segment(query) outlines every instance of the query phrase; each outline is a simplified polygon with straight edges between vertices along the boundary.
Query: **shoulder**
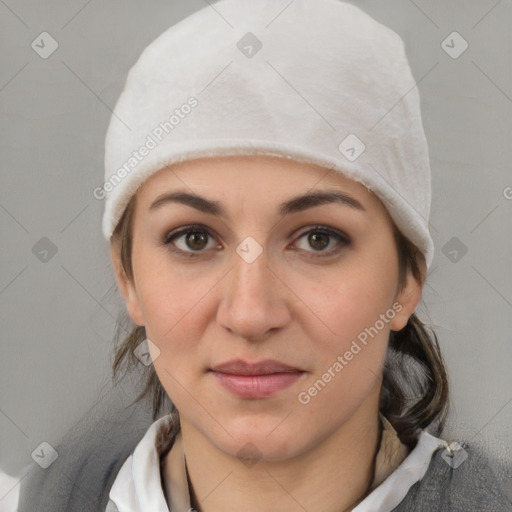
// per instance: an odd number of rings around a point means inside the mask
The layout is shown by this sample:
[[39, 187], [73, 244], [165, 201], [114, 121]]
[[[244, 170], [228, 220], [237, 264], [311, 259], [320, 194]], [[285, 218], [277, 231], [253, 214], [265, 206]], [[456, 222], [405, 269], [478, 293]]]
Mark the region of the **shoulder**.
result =
[[47, 469], [43, 469], [34, 463], [21, 482], [18, 512], [51, 512], [81, 512], [104, 511], [108, 501], [108, 494], [119, 470], [153, 421], [148, 412], [139, 405], [133, 405], [110, 412], [101, 418], [87, 419], [76, 426], [55, 449], [58, 457]]
[[450, 452], [443, 448], [436, 450], [433, 454], [427, 472], [421, 480], [413, 485], [402, 502], [393, 512], [412, 511], [418, 512], [435, 510], [439, 512], [512, 512], [512, 502], [505, 492], [491, 465], [489, 460], [480, 449], [461, 442], [460, 449]]

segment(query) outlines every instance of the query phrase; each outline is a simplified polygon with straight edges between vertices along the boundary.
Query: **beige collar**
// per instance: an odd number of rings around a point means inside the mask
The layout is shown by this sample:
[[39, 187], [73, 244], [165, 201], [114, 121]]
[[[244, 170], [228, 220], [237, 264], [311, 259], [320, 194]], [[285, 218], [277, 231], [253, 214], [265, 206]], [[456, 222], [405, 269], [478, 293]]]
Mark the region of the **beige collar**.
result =
[[409, 453], [408, 449], [400, 440], [396, 431], [388, 420], [380, 413], [380, 418], [383, 427], [381, 441], [375, 462], [374, 479], [370, 490], [372, 490], [379, 486], [403, 461]]

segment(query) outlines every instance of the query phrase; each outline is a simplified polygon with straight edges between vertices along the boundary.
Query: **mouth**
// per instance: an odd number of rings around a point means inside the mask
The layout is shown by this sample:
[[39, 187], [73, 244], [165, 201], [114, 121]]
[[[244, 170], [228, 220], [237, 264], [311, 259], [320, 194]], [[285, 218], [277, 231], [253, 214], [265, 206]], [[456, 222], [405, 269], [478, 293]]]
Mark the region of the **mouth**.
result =
[[302, 377], [306, 372], [300, 368], [294, 367], [276, 360], [266, 360], [254, 363], [247, 362], [239, 359], [217, 365], [208, 370], [223, 387], [236, 396], [243, 398], [249, 398], [256, 399], [269, 397], [290, 386]]

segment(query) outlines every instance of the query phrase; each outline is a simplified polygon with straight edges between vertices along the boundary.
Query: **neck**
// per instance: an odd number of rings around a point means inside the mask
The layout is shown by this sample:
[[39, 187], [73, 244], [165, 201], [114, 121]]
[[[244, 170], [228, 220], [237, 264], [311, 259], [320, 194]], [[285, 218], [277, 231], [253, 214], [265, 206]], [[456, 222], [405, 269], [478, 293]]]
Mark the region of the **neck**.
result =
[[380, 433], [377, 400], [373, 400], [372, 407], [362, 407], [335, 431], [310, 450], [291, 459], [276, 461], [260, 460], [253, 465], [243, 464], [240, 460], [221, 451], [188, 422], [181, 420], [183, 444], [191, 486], [192, 505], [198, 512], [223, 511], [227, 512], [243, 510], [249, 512], [265, 510], [286, 510], [290, 512], [343, 512], [352, 510], [368, 493], [373, 482], [375, 458], [380, 442]]

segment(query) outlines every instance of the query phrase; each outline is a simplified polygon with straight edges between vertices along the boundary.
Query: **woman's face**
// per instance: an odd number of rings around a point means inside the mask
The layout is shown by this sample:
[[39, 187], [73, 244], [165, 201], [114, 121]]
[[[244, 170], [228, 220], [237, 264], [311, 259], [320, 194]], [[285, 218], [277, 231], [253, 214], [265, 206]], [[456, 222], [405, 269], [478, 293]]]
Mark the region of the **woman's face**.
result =
[[[252, 443], [267, 460], [285, 459], [307, 452], [343, 426], [360, 410], [375, 415], [381, 386], [381, 372], [390, 331], [403, 328], [420, 299], [421, 287], [409, 276], [407, 286], [398, 294], [398, 259], [390, 217], [379, 199], [362, 185], [334, 171], [296, 161], [267, 156], [238, 156], [190, 161], [160, 171], [147, 180], [136, 195], [132, 256], [134, 283], [118, 277], [131, 319], [144, 327], [153, 346], [154, 366], [162, 385], [179, 411], [183, 427], [193, 429], [226, 454], [236, 455], [246, 443]], [[274, 362], [251, 367], [250, 363]]]

